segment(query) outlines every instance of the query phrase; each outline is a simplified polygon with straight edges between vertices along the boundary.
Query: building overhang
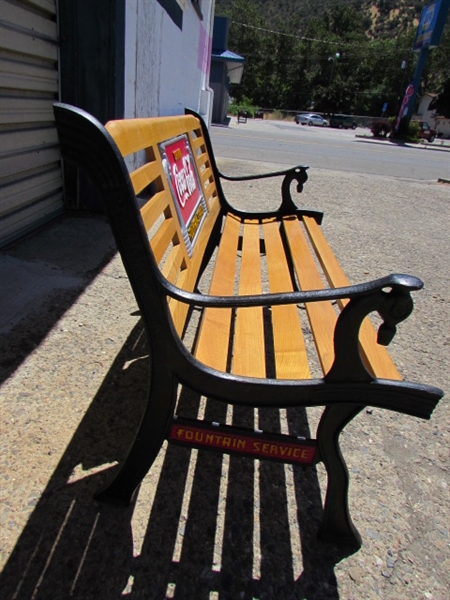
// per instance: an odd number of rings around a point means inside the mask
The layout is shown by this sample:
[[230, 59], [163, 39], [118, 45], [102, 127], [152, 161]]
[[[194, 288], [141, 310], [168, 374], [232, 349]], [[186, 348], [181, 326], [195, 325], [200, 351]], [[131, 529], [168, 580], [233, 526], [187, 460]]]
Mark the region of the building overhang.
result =
[[243, 72], [245, 59], [241, 56], [229, 50], [219, 51], [213, 49], [212, 54], [212, 60], [220, 62], [225, 63], [230, 83], [239, 84], [241, 80]]

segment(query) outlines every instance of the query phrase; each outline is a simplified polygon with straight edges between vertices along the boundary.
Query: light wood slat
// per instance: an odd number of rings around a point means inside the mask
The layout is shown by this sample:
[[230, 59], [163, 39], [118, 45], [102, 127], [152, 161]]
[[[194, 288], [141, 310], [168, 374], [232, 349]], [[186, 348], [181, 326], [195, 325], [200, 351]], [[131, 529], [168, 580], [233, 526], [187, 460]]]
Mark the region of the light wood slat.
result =
[[200, 175], [201, 183], [201, 188], [206, 198], [207, 191], [212, 185], [215, 190], [216, 186], [215, 183], [213, 179], [210, 174], [202, 172]]
[[[296, 217], [287, 217], [283, 221], [296, 274], [301, 290], [319, 290], [325, 287], [308, 245], [300, 223]], [[306, 308], [320, 361], [324, 374], [328, 372], [334, 361], [334, 354], [333, 335], [337, 316], [331, 302], [314, 302], [306, 303]]]
[[198, 127], [198, 122], [195, 117], [190, 115], [182, 116], [178, 116], [151, 118], [146, 118], [119, 120], [108, 122], [105, 126], [114, 139], [121, 153], [125, 156], [139, 151], [143, 149], [153, 147], [156, 157], [159, 153], [157, 143], [165, 141], [177, 136], [188, 132]]
[[[184, 288], [188, 271], [186, 265], [183, 248], [183, 244], [178, 244], [171, 249], [163, 267], [162, 272], [166, 279], [179, 287]], [[177, 301], [171, 298], [168, 303], [177, 333], [182, 336], [186, 316], [188, 311], [188, 306]]]
[[[276, 374], [277, 378], [291, 379], [298, 378], [306, 379], [310, 377], [308, 362], [297, 306], [293, 305], [272, 306], [272, 319]], [[286, 261], [284, 249], [280, 234], [278, 222], [265, 222], [263, 226], [270, 291], [274, 293], [293, 290], [289, 269]]]
[[190, 139], [192, 150], [200, 148], [202, 149], [204, 147], [205, 143], [203, 136], [197, 137], [198, 138], [193, 137], [192, 133], [190, 131]]
[[172, 247], [166, 260], [165, 261], [161, 271], [165, 278], [169, 281], [174, 284], [176, 283], [180, 272], [181, 267], [185, 259], [184, 254], [182, 250], [182, 244], [178, 243]]
[[[320, 227], [314, 219], [310, 217], [304, 217], [304, 223], [310, 239], [330, 287], [344, 287], [350, 285], [349, 281], [328, 244]], [[338, 299], [338, 305], [342, 308], [349, 300], [345, 299], [342, 301]]]
[[149, 162], [132, 172], [130, 176], [133, 186], [135, 193], [138, 194], [144, 189], [151, 183], [153, 182], [160, 173], [160, 169], [159, 165], [155, 162]]
[[[359, 337], [364, 360], [367, 366], [375, 376], [382, 378], [401, 380], [402, 378], [390, 356], [386, 348], [377, 343], [377, 334], [375, 329], [369, 318], [366, 318], [361, 327]], [[326, 240], [321, 229], [315, 220], [310, 217], [305, 217], [304, 220], [306, 228], [312, 244], [318, 256], [330, 287], [335, 287], [348, 286], [349, 282]], [[341, 310], [349, 300], [345, 299], [339, 303]]]
[[203, 154], [196, 155], [196, 159], [199, 170], [204, 166], [206, 168], [210, 168], [210, 162], [209, 157], [207, 153], [201, 153]]
[[213, 201], [218, 198], [217, 190], [216, 186], [214, 182], [211, 182], [209, 186], [204, 190], [204, 196], [206, 201], [209, 206], [212, 201]]
[[141, 215], [145, 229], [148, 233], [163, 213], [168, 209], [170, 200], [171, 200], [170, 192], [163, 190], [157, 193], [147, 202], [144, 205], [141, 209]]
[[171, 196], [169, 190], [163, 190], [156, 193], [140, 210], [144, 225], [147, 232], [152, 228], [158, 219], [168, 207], [171, 200]]
[[206, 165], [204, 169], [201, 171], [202, 179], [206, 184], [209, 181], [213, 182], [214, 180], [214, 176], [212, 168], [210, 165]]
[[[168, 301], [169, 308], [171, 313], [173, 322], [175, 329], [180, 337], [182, 336], [189, 310], [189, 305], [176, 300], [171, 297]], [[189, 278], [189, 269], [185, 269], [180, 272], [176, 282], [173, 283], [184, 290], [188, 288], [187, 282]]]
[[158, 230], [153, 237], [150, 242], [151, 248], [154, 254], [156, 262], [159, 263], [162, 259], [167, 250], [169, 245], [173, 239], [176, 232], [175, 227], [174, 219], [172, 217], [166, 219], [161, 225]]
[[[263, 313], [262, 307], [237, 308], [236, 315], [232, 371], [236, 374], [262, 378], [266, 377], [264, 332]], [[258, 294], [262, 293], [259, 222], [245, 222], [243, 229], [243, 240], [241, 265], [239, 279], [239, 295]]]
[[[200, 327], [198, 340], [195, 352], [196, 357], [201, 361], [218, 370], [225, 371], [227, 366], [228, 351], [232, 312], [231, 309], [207, 308], [204, 312]], [[240, 221], [228, 215], [225, 222], [210, 288], [210, 294], [217, 295], [233, 295], [235, 278], [237, 250], [240, 232]]]
[[[219, 215], [220, 209], [220, 203], [217, 201], [210, 205], [208, 217], [203, 224], [198, 238], [195, 244], [193, 254], [191, 258], [186, 257], [185, 261], [188, 266], [181, 274], [179, 280], [175, 282], [177, 286], [188, 291], [192, 291], [197, 282], [199, 271], [205, 251], [206, 246], [211, 235], [212, 230]], [[172, 316], [175, 328], [178, 332], [182, 332], [189, 309], [188, 305], [184, 303], [173, 301], [171, 305]], [[182, 251], [186, 252], [184, 244], [182, 244]]]
[[209, 183], [214, 182], [213, 172], [212, 171], [211, 167], [207, 167], [201, 171], [199, 170], [202, 185], [202, 189], [204, 189]]
[[212, 168], [210, 162], [209, 157], [207, 154], [203, 154], [197, 157], [198, 172], [204, 177], [206, 173], [209, 177], [213, 178]]
[[191, 147], [197, 167], [197, 171], [201, 180], [201, 187], [203, 191], [205, 184], [205, 168], [209, 171], [209, 175], [212, 179], [212, 171], [210, 167], [210, 161], [208, 153], [207, 153], [204, 139], [202, 135], [199, 137], [194, 137], [193, 132], [189, 130], [189, 139]]

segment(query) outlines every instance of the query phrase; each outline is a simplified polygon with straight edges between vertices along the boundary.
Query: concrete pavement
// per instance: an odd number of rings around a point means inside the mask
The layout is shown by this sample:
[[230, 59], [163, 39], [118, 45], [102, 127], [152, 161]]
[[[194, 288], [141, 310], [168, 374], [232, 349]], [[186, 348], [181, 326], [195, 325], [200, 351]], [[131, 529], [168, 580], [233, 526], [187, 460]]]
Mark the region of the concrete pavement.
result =
[[[379, 411], [365, 411], [344, 435], [344, 451], [350, 468], [352, 516], [365, 541], [362, 549], [353, 556], [315, 540], [325, 482], [323, 468], [305, 471], [175, 448], [163, 449], [130, 509], [100, 506], [91, 498], [125, 455], [140, 417], [147, 370], [145, 338], [129, 285], [104, 218], [92, 215], [67, 215], [0, 254], [1, 308], [1, 404], [2, 452], [0, 597], [10, 599], [164, 599], [328, 599], [445, 600], [448, 593], [450, 565], [448, 520], [450, 503], [448, 489], [450, 426], [446, 397], [428, 422]], [[414, 315], [400, 327], [391, 352], [405, 377], [449, 389], [450, 356], [448, 350], [449, 297], [448, 238], [450, 187], [432, 182], [419, 182], [327, 171], [311, 171], [300, 204], [325, 211], [324, 229], [351, 280], [355, 282], [397, 271], [410, 272], [425, 279], [425, 290], [417, 294]], [[278, 203], [279, 184], [265, 181], [238, 185], [237, 194], [228, 182], [226, 188], [230, 201], [255, 208], [268, 196]], [[249, 173], [256, 164], [229, 160], [219, 162], [224, 172]], [[192, 392], [184, 392], [180, 401], [187, 412], [196, 410], [200, 401]], [[319, 414], [311, 409], [303, 426], [313, 431]], [[236, 411], [244, 421], [254, 417], [246, 411]], [[278, 421], [274, 410], [263, 417]]]

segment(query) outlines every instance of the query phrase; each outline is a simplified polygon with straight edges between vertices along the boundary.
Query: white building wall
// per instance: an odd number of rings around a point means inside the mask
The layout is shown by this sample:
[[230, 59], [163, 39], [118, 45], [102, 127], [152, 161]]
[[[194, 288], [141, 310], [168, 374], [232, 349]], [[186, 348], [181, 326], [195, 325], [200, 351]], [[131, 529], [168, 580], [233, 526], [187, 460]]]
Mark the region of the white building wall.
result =
[[442, 116], [438, 116], [435, 121], [436, 123], [436, 131], [444, 138], [450, 139], [450, 119]]
[[431, 102], [434, 98], [436, 94], [425, 93], [420, 100], [418, 109], [417, 114], [413, 117], [417, 120], [424, 121], [428, 123], [430, 127], [435, 128], [436, 124], [435, 120], [436, 112], [435, 110], [430, 110], [429, 106]]
[[190, 3], [185, 0], [178, 0], [183, 10], [183, 22], [181, 30], [156, 0], [128, 0], [126, 4], [125, 41], [125, 118], [183, 114], [186, 106], [200, 112], [209, 125], [212, 108], [212, 91], [208, 88], [214, 6], [214, 0], [202, 0], [203, 21]]

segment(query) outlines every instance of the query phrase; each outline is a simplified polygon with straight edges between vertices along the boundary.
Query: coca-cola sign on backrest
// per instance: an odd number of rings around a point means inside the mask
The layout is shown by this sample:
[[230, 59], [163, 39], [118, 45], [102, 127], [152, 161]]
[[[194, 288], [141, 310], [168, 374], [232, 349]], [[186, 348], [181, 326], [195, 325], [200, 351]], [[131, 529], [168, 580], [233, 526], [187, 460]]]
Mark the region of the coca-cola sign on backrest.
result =
[[202, 224], [207, 214], [207, 206], [201, 188], [195, 161], [190, 147], [187, 135], [183, 135], [159, 145], [163, 164], [176, 208], [186, 247], [190, 256]]

